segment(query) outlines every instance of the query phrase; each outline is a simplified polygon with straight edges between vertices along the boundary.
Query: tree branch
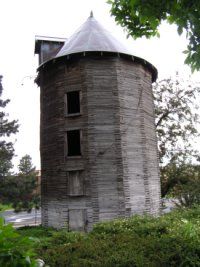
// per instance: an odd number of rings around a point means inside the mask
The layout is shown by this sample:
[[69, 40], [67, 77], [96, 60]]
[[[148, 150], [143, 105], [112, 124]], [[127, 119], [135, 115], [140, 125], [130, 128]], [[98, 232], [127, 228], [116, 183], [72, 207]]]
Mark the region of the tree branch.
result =
[[156, 128], [161, 124], [162, 120], [168, 116], [170, 112], [169, 110], [163, 114], [160, 118], [156, 124]]

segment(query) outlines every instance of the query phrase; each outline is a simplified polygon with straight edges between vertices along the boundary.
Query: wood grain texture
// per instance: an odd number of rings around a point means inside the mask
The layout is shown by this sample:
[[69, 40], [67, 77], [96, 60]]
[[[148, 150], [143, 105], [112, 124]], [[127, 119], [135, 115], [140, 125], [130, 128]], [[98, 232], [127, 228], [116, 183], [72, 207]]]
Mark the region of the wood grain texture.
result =
[[[94, 223], [135, 214], [149, 213], [154, 215], [159, 214], [160, 206], [160, 188], [157, 147], [154, 118], [154, 109], [151, 82], [152, 78], [150, 71], [140, 64], [130, 60], [117, 57], [95, 56], [90, 55], [73, 61], [67, 60], [50, 65], [40, 70], [41, 104], [41, 154], [42, 182], [42, 224], [59, 228], [72, 226], [74, 230], [73, 218], [81, 216], [76, 230], [79, 230], [83, 223], [85, 232], [91, 230]], [[65, 148], [66, 132], [72, 129], [80, 129], [82, 134], [81, 143], [81, 149], [82, 155], [78, 157], [67, 157]], [[74, 90], [81, 91], [81, 115], [69, 117], [65, 116], [65, 94]], [[79, 196], [73, 196], [68, 193], [73, 190], [69, 188], [68, 176], [70, 171], [78, 171], [84, 184], [84, 194]]]

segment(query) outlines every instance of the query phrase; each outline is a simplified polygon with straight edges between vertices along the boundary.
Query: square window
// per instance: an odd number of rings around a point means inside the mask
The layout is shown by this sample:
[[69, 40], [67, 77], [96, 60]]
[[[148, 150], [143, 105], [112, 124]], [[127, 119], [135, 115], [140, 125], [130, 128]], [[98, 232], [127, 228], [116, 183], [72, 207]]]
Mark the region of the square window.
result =
[[65, 96], [65, 109], [66, 109], [65, 111], [66, 115], [80, 114], [80, 91], [73, 91], [71, 92], [67, 92]]
[[67, 156], [80, 156], [81, 154], [81, 149], [80, 134], [80, 130], [69, 130], [71, 131], [67, 131]]
[[83, 180], [82, 171], [69, 171], [68, 174], [68, 195], [71, 196], [83, 196], [84, 194], [84, 187]]

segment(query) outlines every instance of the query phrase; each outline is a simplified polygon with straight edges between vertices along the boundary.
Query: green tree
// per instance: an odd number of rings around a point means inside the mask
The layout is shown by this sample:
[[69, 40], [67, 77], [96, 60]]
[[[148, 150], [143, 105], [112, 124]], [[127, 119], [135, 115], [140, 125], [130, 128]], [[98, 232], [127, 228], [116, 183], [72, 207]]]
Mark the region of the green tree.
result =
[[32, 163], [32, 159], [31, 159], [30, 155], [26, 155], [21, 158], [18, 166], [19, 172], [25, 175], [27, 175], [34, 172], [35, 170], [35, 168]]
[[185, 63], [189, 64], [192, 70], [200, 70], [200, 19], [199, 21], [200, 13], [200, 0], [194, 0], [190, 1], [186, 0], [173, 0], [169, 1], [165, 0], [107, 0], [111, 5], [111, 13], [115, 18], [116, 22], [126, 29], [129, 35], [135, 38], [144, 36], [148, 38], [155, 36], [159, 36], [158, 28], [162, 21], [166, 21], [171, 24], [176, 24], [179, 35], [185, 32], [188, 40], [187, 50], [183, 52], [186, 54], [186, 58]]
[[170, 162], [180, 162], [187, 158], [198, 157], [198, 152], [193, 149], [194, 145], [192, 143], [195, 137], [199, 136], [197, 126], [200, 122], [199, 113], [199, 107], [197, 101], [200, 92], [200, 88], [198, 84], [193, 83], [189, 80], [181, 79], [177, 74], [175, 78], [164, 79], [154, 84], [153, 88], [156, 122], [155, 120], [156, 126], [160, 162], [162, 166]]
[[163, 195], [170, 194], [170, 196], [174, 197], [179, 201], [174, 203], [178, 206], [190, 207], [196, 204], [200, 205], [200, 165], [193, 164], [184, 162], [178, 165], [176, 163], [172, 162], [171, 163], [163, 167], [162, 168], [162, 185]]
[[177, 205], [187, 207], [191, 207], [194, 205], [200, 205], [200, 165], [188, 165], [190, 164], [184, 165], [180, 166], [179, 166], [178, 170], [181, 169], [182, 171], [181, 176], [180, 174], [181, 180], [184, 182], [179, 183], [173, 188], [173, 192], [172, 192], [178, 200], [179, 201]]
[[[199, 123], [199, 114], [198, 116], [199, 107], [197, 104], [197, 100], [199, 96], [200, 90], [199, 86], [197, 84], [193, 84], [190, 80], [179, 79], [178, 74], [175, 79], [170, 78], [156, 82], [153, 87], [155, 107], [157, 137], [160, 160], [161, 188], [161, 192], [163, 197], [168, 194], [176, 194], [180, 196], [181, 188], [185, 190], [189, 183], [184, 182], [187, 174], [190, 174], [189, 170], [194, 168], [192, 167], [192, 158], [194, 162], [199, 159], [199, 153], [194, 148], [193, 140], [198, 136], [197, 126]], [[195, 173], [193, 171], [188, 177], [188, 181], [191, 181], [191, 185], [194, 185], [194, 181], [190, 176]], [[179, 185], [179, 191], [174, 189]], [[188, 167], [188, 172], [184, 171]], [[180, 186], [183, 183], [184, 187]]]
[[40, 205], [40, 195], [37, 191], [38, 183], [37, 185], [37, 180], [36, 178], [37, 174], [34, 167], [33, 166], [31, 157], [28, 155], [24, 155], [26, 156], [22, 157], [18, 166], [19, 168], [19, 173], [15, 175], [11, 175], [7, 177], [6, 178], [1, 185], [0, 192], [1, 195], [4, 201], [5, 202], [12, 203], [14, 210], [17, 212], [24, 210], [28, 212], [31, 212], [32, 208], [39, 209]]
[[11, 168], [12, 168], [12, 159], [14, 155], [14, 151], [13, 144], [12, 142], [8, 141], [8, 137], [9, 137], [13, 134], [17, 133], [19, 125], [18, 125], [16, 120], [10, 121], [8, 120], [8, 116], [4, 110], [7, 105], [10, 101], [9, 99], [3, 100], [2, 97], [3, 90], [2, 81], [2, 77], [0, 74], [0, 178], [2, 178], [6, 176]]

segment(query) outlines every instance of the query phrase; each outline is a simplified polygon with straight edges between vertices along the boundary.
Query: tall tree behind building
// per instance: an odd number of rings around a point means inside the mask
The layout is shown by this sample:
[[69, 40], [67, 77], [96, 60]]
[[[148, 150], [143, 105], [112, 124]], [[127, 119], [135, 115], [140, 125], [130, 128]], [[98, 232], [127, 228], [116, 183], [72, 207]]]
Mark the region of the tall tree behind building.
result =
[[181, 78], [177, 74], [175, 78], [167, 78], [159, 81], [154, 84], [153, 88], [155, 108], [156, 122], [155, 120], [159, 152], [161, 167], [171, 162], [179, 162], [186, 158], [191, 158], [193, 157], [198, 158], [199, 152], [194, 149], [194, 139], [199, 136], [197, 127], [200, 123], [199, 112], [199, 106], [198, 99], [200, 95], [200, 88], [199, 84], [195, 83], [188, 79], [188, 80]]
[[34, 166], [33, 166], [31, 157], [28, 155], [26, 155], [21, 158], [18, 166], [19, 170], [18, 174], [7, 176], [1, 184], [0, 190], [0, 194], [3, 202], [7, 203], [11, 203], [15, 211], [18, 212], [23, 210], [29, 212], [33, 209], [31, 208], [39, 209], [40, 205], [40, 195], [38, 191], [37, 177], [37, 173]]
[[6, 176], [9, 172], [12, 167], [12, 159], [14, 155], [14, 149], [13, 144], [9, 139], [9, 138], [12, 134], [16, 134], [18, 132], [18, 128], [19, 126], [16, 120], [9, 121], [8, 116], [8, 115], [5, 111], [5, 109], [7, 105], [10, 101], [9, 99], [3, 100], [2, 97], [3, 90], [2, 81], [3, 76], [1, 74], [0, 76], [0, 178], [2, 178]]
[[[160, 160], [161, 188], [163, 198], [166, 194], [181, 195], [180, 188], [184, 188], [184, 192], [186, 192], [185, 186], [191, 192], [195, 193], [197, 188], [195, 184], [200, 176], [196, 174], [199, 172], [198, 162], [200, 158], [199, 152], [194, 145], [194, 141], [199, 135], [197, 127], [200, 121], [199, 114], [199, 104], [198, 102], [200, 90], [199, 84], [193, 83], [189, 80], [182, 79], [177, 75], [175, 79], [164, 79], [155, 83], [153, 89], [154, 95], [156, 122], [156, 126], [158, 145]], [[189, 184], [194, 185], [193, 191], [188, 185]]]

